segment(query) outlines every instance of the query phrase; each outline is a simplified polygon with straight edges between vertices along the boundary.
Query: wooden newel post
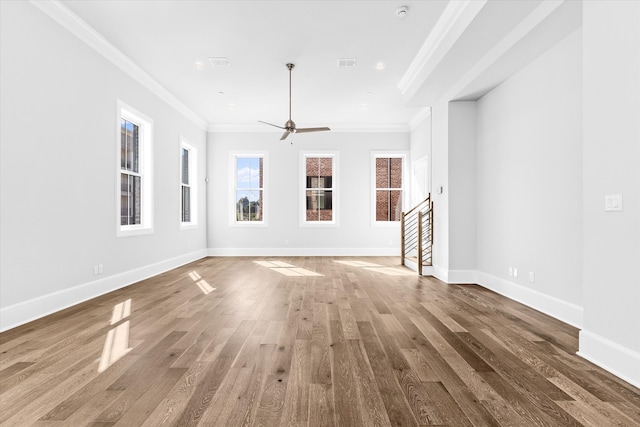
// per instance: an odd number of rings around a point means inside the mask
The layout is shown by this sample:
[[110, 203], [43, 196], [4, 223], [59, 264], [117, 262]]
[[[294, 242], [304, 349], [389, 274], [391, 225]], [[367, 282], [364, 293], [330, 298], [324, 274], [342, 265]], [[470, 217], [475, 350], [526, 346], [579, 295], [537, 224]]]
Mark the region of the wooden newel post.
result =
[[423, 247], [422, 238], [423, 240], [422, 231], [423, 226], [422, 223], [422, 217], [423, 215], [421, 209], [418, 212], [418, 246], [417, 263], [418, 273], [421, 277], [422, 273], [422, 269], [423, 265], [422, 256]]
[[406, 213], [402, 212], [401, 217], [401, 265], [405, 265], [405, 214]]

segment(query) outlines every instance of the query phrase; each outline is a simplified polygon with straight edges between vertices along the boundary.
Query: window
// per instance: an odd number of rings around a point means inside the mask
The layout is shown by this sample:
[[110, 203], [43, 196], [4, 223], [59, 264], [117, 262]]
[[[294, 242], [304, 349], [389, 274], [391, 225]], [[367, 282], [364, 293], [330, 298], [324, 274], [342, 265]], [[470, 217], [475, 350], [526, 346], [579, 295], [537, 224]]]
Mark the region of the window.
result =
[[233, 202], [232, 225], [266, 225], [265, 210], [265, 189], [266, 177], [265, 173], [266, 153], [232, 153], [233, 189], [232, 188]]
[[336, 207], [337, 195], [337, 153], [331, 153], [315, 154], [313, 153], [302, 153], [303, 190], [302, 224], [310, 225], [313, 224], [337, 224], [337, 211]]
[[149, 233], [153, 231], [152, 192], [153, 175], [152, 160], [152, 121], [148, 118], [122, 103], [118, 101], [118, 141], [117, 160], [118, 166], [117, 191], [119, 195], [117, 199], [118, 235], [122, 236], [127, 235]]
[[197, 152], [195, 148], [182, 139], [180, 153], [180, 174], [181, 180], [180, 184], [181, 204], [181, 228], [183, 229], [197, 226]]
[[405, 154], [395, 154], [373, 153], [373, 179], [375, 184], [373, 192], [373, 219], [374, 223], [395, 222], [400, 221], [405, 197]]

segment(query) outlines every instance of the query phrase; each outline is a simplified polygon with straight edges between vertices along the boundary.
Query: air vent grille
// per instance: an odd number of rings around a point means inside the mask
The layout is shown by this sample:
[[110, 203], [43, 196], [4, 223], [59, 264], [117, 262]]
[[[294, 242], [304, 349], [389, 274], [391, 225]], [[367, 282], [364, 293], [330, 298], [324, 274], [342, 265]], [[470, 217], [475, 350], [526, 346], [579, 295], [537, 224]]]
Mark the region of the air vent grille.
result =
[[224, 57], [212, 57], [208, 58], [209, 61], [213, 67], [230, 67], [230, 62], [228, 58]]
[[352, 68], [356, 66], [356, 58], [339, 58], [337, 61], [337, 67], [340, 68]]

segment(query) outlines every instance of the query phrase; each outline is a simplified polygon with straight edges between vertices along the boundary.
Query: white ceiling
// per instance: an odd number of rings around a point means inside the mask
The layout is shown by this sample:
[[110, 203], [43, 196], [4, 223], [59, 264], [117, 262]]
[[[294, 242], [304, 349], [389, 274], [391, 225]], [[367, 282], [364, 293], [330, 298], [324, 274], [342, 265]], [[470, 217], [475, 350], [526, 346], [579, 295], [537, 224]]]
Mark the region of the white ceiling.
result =
[[[541, 0], [492, 0], [487, 3], [479, 0], [450, 2], [446, 0], [400, 1], [329, 1], [211, 1], [63, 0], [62, 4], [88, 24], [178, 99], [211, 125], [263, 126], [257, 120], [283, 124], [288, 117], [288, 73], [285, 64], [291, 62], [296, 65], [293, 74], [292, 118], [300, 126], [404, 128], [433, 99], [428, 94], [438, 93], [459, 81], [465, 72], [484, 59], [492, 65], [510, 55], [514, 58], [502, 73], [495, 66], [478, 69], [475, 76], [466, 76], [470, 84], [480, 80], [482, 85], [472, 86], [473, 96], [481, 94], [533, 59], [533, 54], [513, 54], [513, 48], [522, 37], [513, 33], [537, 13], [543, 23], [556, 10], [555, 5], [546, 16], [541, 11]], [[544, 38], [546, 45], [560, 39], [570, 26], [564, 21], [557, 25], [557, 35], [547, 28]], [[227, 57], [231, 67], [214, 68], [206, 59], [210, 57]], [[491, 61], [487, 57], [500, 41], [509, 39], [504, 52]], [[337, 68], [338, 58], [357, 58], [356, 68]], [[405, 4], [409, 9], [405, 18], [396, 17], [396, 9]], [[193, 67], [196, 60], [205, 64], [201, 71]], [[415, 76], [407, 84], [405, 75], [412, 70]], [[382, 71], [374, 67], [379, 61], [386, 65]], [[405, 76], [405, 86], [399, 85]]]

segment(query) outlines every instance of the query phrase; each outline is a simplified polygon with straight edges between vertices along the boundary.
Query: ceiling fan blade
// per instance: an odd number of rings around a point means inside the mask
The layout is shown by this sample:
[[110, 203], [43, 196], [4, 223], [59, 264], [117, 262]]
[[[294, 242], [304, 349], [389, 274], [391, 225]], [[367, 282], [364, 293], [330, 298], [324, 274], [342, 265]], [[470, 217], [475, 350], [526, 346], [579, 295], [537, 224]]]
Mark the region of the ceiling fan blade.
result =
[[272, 126], [282, 129], [286, 129], [287, 128], [277, 125], [262, 121], [259, 120], [260, 123], [262, 123]]
[[284, 140], [285, 139], [289, 136], [290, 132], [289, 131], [285, 131], [280, 139], [280, 140]]
[[332, 130], [328, 127], [317, 127], [313, 128], [298, 128], [294, 131], [297, 133], [305, 133], [312, 132], [324, 131], [328, 131]]

